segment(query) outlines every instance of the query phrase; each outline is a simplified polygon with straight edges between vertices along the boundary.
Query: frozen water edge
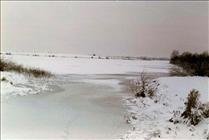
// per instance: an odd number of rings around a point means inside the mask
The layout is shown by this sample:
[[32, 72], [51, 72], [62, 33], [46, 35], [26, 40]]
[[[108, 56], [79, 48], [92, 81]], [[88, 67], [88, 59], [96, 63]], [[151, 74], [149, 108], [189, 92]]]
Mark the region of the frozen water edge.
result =
[[60, 75], [50, 81], [48, 87], [50, 90], [53, 86], [54, 91], [46, 90], [40, 91], [41, 94], [33, 94], [26, 96], [12, 96], [9, 98], [2, 98], [2, 139], [67, 139], [106, 139], [121, 138], [125, 132], [129, 129], [129, 125], [126, 124], [124, 116], [126, 111], [122, 103], [122, 98], [125, 93], [119, 83], [126, 77], [115, 75], [67, 75]]

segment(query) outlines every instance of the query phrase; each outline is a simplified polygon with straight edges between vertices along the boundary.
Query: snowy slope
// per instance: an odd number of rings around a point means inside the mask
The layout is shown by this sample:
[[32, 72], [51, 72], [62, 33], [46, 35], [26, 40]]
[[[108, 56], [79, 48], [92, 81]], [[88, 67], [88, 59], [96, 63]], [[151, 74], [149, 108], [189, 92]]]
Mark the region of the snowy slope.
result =
[[10, 97], [11, 96], [22, 96], [30, 94], [36, 94], [41, 92], [42, 91], [50, 90], [50, 88], [48, 87], [50, 80], [51, 79], [43, 78], [35, 78], [31, 77], [16, 73], [12, 72], [1, 72], [1, 79], [6, 78], [6, 80], [2, 81], [1, 82], [1, 97], [6, 99]]
[[158, 81], [160, 84], [157, 97], [154, 99], [159, 101], [156, 104], [153, 99], [147, 98], [143, 99], [131, 97], [125, 99], [126, 103], [129, 107], [128, 112], [129, 110], [128, 121], [133, 125], [133, 129], [126, 134], [124, 138], [127, 139], [150, 139], [155, 138], [174, 139], [178, 138], [179, 139], [206, 139], [208, 133], [209, 118], [202, 121], [196, 126], [190, 126], [186, 124], [174, 124], [168, 121], [173, 115], [173, 111], [178, 111], [183, 112], [185, 106], [184, 103], [186, 99], [189, 92], [193, 89], [199, 90], [201, 95], [200, 96], [200, 100], [203, 104], [209, 101], [209, 94], [208, 87], [209, 89], [208, 77], [165, 77], [163, 78], [159, 78]]

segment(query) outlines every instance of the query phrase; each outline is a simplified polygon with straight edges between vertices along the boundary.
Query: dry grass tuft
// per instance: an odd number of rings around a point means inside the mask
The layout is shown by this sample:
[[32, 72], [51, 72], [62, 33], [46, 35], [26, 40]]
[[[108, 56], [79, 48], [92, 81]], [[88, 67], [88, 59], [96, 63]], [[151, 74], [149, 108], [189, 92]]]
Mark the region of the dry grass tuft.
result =
[[37, 78], [40, 77], [50, 77], [53, 75], [50, 72], [43, 70], [35, 68], [26, 68], [21, 65], [16, 64], [12, 62], [6, 61], [2, 59], [0, 59], [0, 71], [13, 71], [18, 73], [22, 73], [27, 75], [29, 76], [33, 76]]
[[174, 123], [174, 124], [182, 122], [181, 119], [182, 117], [184, 120], [184, 122], [186, 122], [194, 126], [199, 124], [204, 118], [209, 118], [209, 103], [203, 104], [199, 101], [199, 97], [200, 95], [199, 91], [195, 90], [191, 90], [189, 94], [188, 93], [187, 101], [185, 103], [185, 109], [182, 114], [180, 111], [175, 111], [174, 115], [169, 121]]

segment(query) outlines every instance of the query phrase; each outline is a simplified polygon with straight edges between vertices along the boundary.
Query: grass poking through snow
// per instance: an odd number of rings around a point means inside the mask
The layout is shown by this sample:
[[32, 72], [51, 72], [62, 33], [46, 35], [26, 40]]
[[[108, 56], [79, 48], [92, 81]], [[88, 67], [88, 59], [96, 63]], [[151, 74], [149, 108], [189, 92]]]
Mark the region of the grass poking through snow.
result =
[[28, 68], [24, 67], [21, 65], [16, 64], [12, 62], [6, 61], [2, 59], [0, 59], [0, 71], [13, 71], [15, 72], [24, 74], [29, 76], [33, 76], [37, 78], [40, 77], [50, 77], [53, 75], [50, 72], [43, 70], [35, 68]]

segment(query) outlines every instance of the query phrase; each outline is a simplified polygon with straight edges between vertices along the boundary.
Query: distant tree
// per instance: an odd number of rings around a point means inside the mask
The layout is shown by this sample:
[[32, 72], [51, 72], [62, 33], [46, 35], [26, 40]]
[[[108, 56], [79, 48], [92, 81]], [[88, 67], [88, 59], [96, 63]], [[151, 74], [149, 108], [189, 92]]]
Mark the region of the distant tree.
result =
[[171, 54], [171, 58], [176, 57], [179, 55], [179, 51], [177, 50], [173, 50]]
[[170, 57], [170, 63], [174, 63], [178, 61], [175, 60], [177, 59], [179, 55], [179, 51], [175, 50], [173, 50]]
[[204, 51], [204, 52], [201, 54], [206, 56], [209, 55], [209, 52], [208, 51]]

